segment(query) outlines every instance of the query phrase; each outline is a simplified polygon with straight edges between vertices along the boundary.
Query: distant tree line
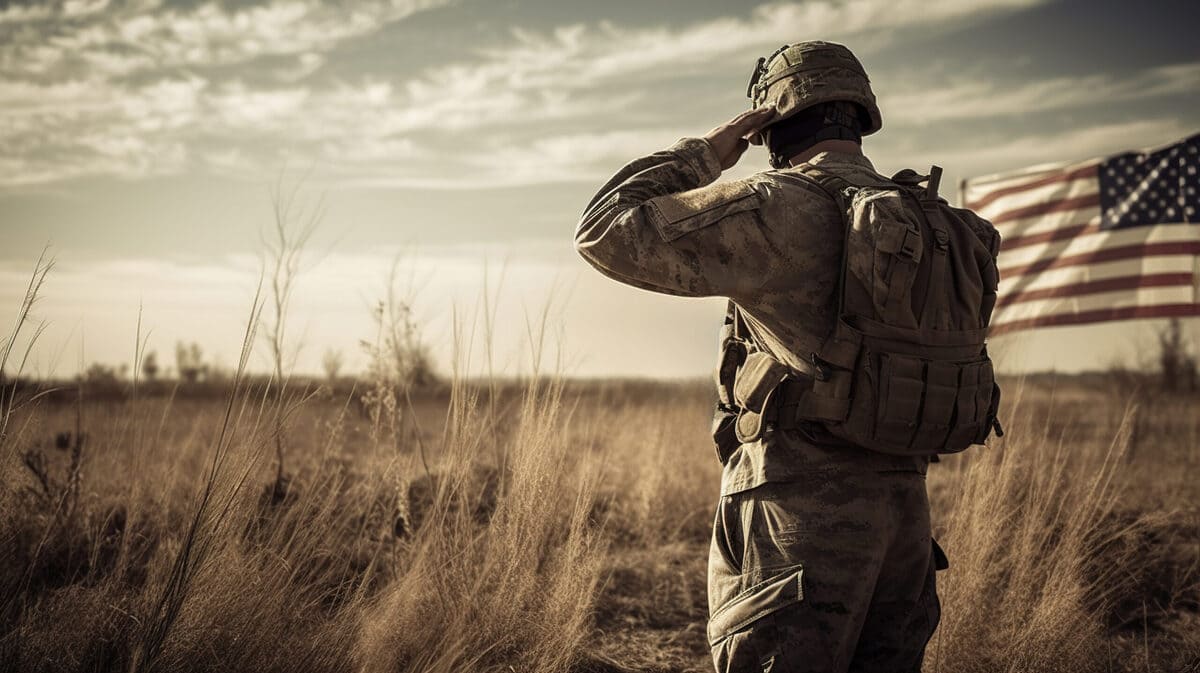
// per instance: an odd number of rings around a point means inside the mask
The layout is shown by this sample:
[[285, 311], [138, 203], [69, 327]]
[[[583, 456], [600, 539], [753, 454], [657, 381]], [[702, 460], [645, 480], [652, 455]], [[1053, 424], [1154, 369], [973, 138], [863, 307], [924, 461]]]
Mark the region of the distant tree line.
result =
[[[180, 341], [175, 345], [175, 369], [164, 369], [161, 365], [156, 351], [149, 351], [142, 358], [140, 367], [141, 381], [151, 382], [178, 377], [179, 382], [194, 383], [210, 380], [223, 380], [227, 376], [216, 363], [205, 362], [202, 347], [197, 342], [187, 343]], [[98, 362], [94, 362], [83, 371], [79, 378], [88, 383], [115, 383], [129, 379], [131, 370], [127, 363], [112, 365]]]

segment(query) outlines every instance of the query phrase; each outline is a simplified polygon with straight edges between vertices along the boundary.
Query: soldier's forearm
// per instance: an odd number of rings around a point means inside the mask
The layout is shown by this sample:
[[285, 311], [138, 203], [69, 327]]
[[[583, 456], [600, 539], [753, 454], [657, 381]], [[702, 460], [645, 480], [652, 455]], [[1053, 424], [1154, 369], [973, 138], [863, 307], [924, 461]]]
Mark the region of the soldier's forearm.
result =
[[670, 148], [636, 160], [628, 164], [615, 174], [597, 193], [584, 211], [577, 234], [577, 239], [587, 234], [586, 227], [614, 211], [627, 210], [634, 208], [657, 196], [676, 193], [707, 185], [719, 177], [721, 170], [718, 158], [709, 143], [701, 138], [683, 138]]
[[667, 150], [634, 161], [620, 171], [600, 191], [585, 211], [576, 230], [576, 247], [581, 256], [600, 272], [625, 284], [661, 293], [695, 297], [719, 294], [728, 269], [710, 269], [710, 255], [721, 255], [728, 247], [721, 241], [700, 241], [700, 232], [683, 241], [677, 231], [681, 226], [667, 227], [662, 212], [661, 199], [707, 187], [722, 173], [718, 156], [707, 140], [686, 137]]

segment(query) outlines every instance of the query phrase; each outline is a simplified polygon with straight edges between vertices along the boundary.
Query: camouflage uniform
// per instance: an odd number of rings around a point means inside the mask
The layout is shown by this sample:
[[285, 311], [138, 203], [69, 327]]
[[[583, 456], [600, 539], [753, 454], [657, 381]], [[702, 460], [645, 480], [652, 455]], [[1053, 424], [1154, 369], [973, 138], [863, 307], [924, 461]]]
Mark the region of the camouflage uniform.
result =
[[[934, 580], [934, 564], [925, 481], [928, 458], [879, 454], [814, 434], [819, 431], [768, 428], [760, 439], [737, 448], [725, 465], [709, 560], [709, 640], [718, 671], [916, 671], [939, 616]], [[725, 296], [741, 306], [754, 343], [799, 373], [813, 373], [809, 355], [834, 324], [844, 218], [835, 201], [793, 167], [767, 171], [742, 180], [712, 184], [721, 173], [718, 157], [705, 139], [685, 138], [669, 149], [631, 162], [604, 186], [585, 211], [577, 231], [577, 250], [597, 269], [620, 282], [657, 292], [690, 297]], [[825, 152], [808, 162], [836, 174], [875, 173], [870, 161], [861, 155]]]

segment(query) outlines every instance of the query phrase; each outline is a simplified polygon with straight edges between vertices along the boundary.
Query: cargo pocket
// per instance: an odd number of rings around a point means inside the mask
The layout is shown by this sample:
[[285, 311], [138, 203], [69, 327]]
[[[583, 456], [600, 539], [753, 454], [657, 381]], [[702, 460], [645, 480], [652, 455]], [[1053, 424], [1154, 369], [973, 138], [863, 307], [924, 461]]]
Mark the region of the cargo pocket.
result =
[[878, 402], [875, 412], [874, 429], [866, 446], [883, 452], [906, 455], [922, 455], [959, 452], [985, 438], [994, 418], [997, 397], [992, 364], [988, 359], [966, 362], [944, 362], [891, 353], [883, 353], [878, 356], [879, 374], [876, 391]]
[[911, 292], [917, 269], [921, 261], [924, 245], [920, 221], [905, 205], [904, 199], [898, 191], [881, 191], [855, 201], [852, 214], [853, 227], [858, 231], [872, 231], [873, 249], [857, 252], [852, 250], [850, 254], [868, 255], [872, 257], [872, 274], [865, 286], [870, 288], [875, 311], [889, 324], [906, 328], [917, 328], [917, 318], [911, 308]]
[[952, 452], [962, 450], [975, 443], [980, 435], [990, 424], [990, 417], [995, 386], [993, 366], [989, 359], [967, 364], [961, 366], [959, 387], [956, 403], [956, 416], [953, 429], [946, 443], [946, 450]]
[[921, 448], [933, 451], [940, 450], [946, 441], [957, 404], [959, 369], [957, 364], [931, 361], [926, 366], [926, 379], [920, 425]]
[[924, 388], [924, 362], [918, 358], [886, 353], [880, 356], [879, 400], [875, 436], [877, 441], [898, 450], [907, 449], [912, 441], [918, 425]]
[[802, 566], [794, 566], [772, 578], [748, 588], [736, 595], [714, 612], [708, 621], [707, 636], [717, 668], [722, 671], [768, 670], [779, 653], [780, 642], [775, 633], [775, 616], [783, 610], [801, 604], [804, 599]]

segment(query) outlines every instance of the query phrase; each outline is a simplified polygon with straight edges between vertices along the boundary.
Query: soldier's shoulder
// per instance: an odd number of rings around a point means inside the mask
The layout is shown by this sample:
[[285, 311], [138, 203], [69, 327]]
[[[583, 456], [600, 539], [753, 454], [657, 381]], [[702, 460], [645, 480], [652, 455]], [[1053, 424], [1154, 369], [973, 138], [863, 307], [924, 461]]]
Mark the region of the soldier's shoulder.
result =
[[821, 185], [819, 177], [805, 166], [769, 170], [756, 174], [758, 189], [772, 200], [785, 202], [806, 204], [812, 207], [831, 206], [835, 203], [825, 187]]

